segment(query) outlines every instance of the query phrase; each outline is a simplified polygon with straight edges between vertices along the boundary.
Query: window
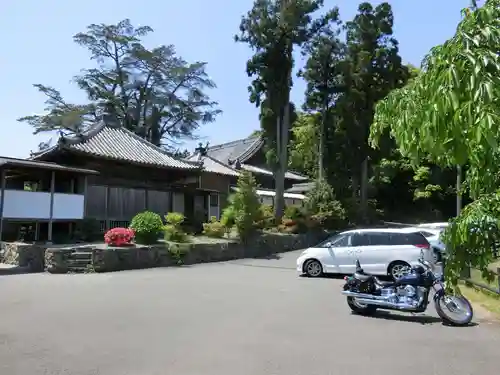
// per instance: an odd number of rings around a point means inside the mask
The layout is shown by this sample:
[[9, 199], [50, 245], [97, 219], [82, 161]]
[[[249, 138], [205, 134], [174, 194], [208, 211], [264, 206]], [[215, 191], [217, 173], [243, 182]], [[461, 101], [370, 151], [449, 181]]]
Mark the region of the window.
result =
[[370, 239], [368, 234], [366, 233], [357, 233], [353, 235], [352, 245], [355, 246], [369, 246], [370, 244]]
[[429, 232], [424, 231], [420, 231], [420, 232], [424, 237], [428, 238], [434, 236], [434, 234]]
[[428, 242], [424, 236], [420, 233], [418, 232], [414, 232], [416, 233], [392, 233], [390, 237], [391, 239], [391, 245], [423, 245], [428, 244]]
[[331, 247], [346, 247], [350, 245], [350, 240], [351, 236], [348, 235], [342, 236], [336, 239], [337, 240], [331, 243]]
[[370, 233], [368, 234], [370, 247], [371, 246], [381, 246], [390, 245], [390, 234], [388, 233], [380, 232], [376, 232], [374, 233]]
[[341, 235], [336, 235], [329, 238], [320, 244], [318, 247], [346, 247], [351, 245], [351, 240], [352, 236], [350, 235], [345, 235], [339, 234]]
[[210, 196], [210, 207], [218, 207], [219, 203], [219, 197], [217, 193], [211, 193]]
[[363, 233], [358, 233], [354, 235], [353, 242], [353, 246], [375, 246], [390, 245], [390, 240], [389, 233], [381, 232], [367, 232]]

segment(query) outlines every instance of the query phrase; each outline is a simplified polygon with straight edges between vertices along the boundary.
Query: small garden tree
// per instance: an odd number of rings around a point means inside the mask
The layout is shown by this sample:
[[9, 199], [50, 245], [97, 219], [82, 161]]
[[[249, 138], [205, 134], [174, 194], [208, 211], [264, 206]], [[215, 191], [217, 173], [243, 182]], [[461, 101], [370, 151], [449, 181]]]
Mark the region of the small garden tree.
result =
[[167, 223], [164, 227], [164, 237], [166, 241], [179, 242], [185, 242], [187, 237], [182, 227], [182, 223], [184, 222], [185, 218], [182, 213], [175, 212], [171, 212], [164, 216]]
[[260, 218], [260, 207], [261, 205], [257, 193], [257, 184], [252, 174], [247, 171], [243, 171], [240, 176], [237, 184], [238, 190], [234, 196], [232, 204], [234, 208], [235, 218], [235, 226], [240, 237], [243, 241], [247, 240], [249, 236], [251, 236], [255, 229], [255, 222]]
[[318, 224], [325, 228], [331, 229], [336, 228], [344, 223], [346, 217], [346, 213], [340, 202], [336, 198], [333, 189], [325, 180], [321, 179], [316, 181], [312, 190], [307, 194], [304, 207], [306, 215], [312, 219], [314, 224]]

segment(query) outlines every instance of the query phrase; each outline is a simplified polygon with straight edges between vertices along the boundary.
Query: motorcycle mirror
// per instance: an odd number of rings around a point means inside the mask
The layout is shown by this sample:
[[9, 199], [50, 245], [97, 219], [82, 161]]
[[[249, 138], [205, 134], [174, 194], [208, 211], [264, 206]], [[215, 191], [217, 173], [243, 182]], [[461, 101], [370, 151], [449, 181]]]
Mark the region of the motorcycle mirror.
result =
[[361, 268], [360, 264], [359, 259], [356, 259], [356, 261], [355, 265], [357, 269]]
[[328, 248], [332, 247], [332, 243], [330, 242], [328, 242], [324, 245]]

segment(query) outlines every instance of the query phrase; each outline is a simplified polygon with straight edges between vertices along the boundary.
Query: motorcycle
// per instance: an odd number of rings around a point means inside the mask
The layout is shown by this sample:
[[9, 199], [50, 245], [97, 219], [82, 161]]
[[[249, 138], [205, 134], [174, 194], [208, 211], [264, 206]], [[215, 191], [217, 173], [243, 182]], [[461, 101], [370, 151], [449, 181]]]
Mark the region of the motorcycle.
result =
[[417, 266], [412, 267], [409, 273], [393, 281], [382, 281], [375, 277], [364, 272], [358, 260], [356, 260], [356, 270], [352, 276], [346, 276], [342, 294], [347, 296], [347, 303], [353, 312], [362, 315], [373, 315], [377, 309], [392, 310], [415, 313], [424, 313], [429, 305], [429, 293], [432, 288], [434, 292], [433, 298], [436, 311], [443, 322], [450, 325], [459, 326], [469, 325], [473, 317], [473, 309], [469, 301], [464, 296], [453, 296], [446, 294], [444, 286], [444, 277], [434, 272], [431, 264], [425, 260], [422, 253]]

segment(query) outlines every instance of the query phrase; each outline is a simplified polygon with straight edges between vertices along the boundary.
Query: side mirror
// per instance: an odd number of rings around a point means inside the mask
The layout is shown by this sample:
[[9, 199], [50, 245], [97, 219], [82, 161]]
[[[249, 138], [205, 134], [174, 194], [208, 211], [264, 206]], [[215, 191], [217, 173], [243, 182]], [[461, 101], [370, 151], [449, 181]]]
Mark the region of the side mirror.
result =
[[332, 243], [331, 242], [327, 242], [325, 245], [325, 247], [330, 248], [332, 247]]

